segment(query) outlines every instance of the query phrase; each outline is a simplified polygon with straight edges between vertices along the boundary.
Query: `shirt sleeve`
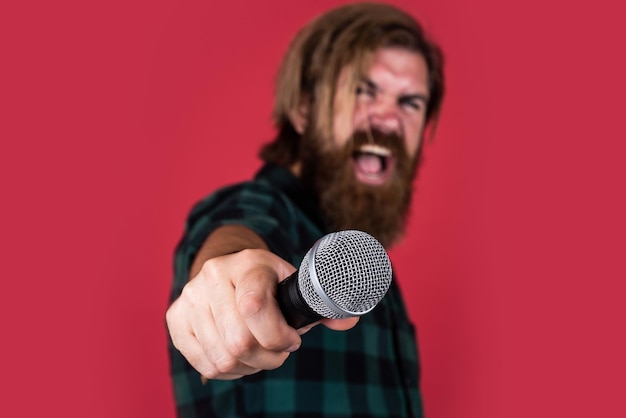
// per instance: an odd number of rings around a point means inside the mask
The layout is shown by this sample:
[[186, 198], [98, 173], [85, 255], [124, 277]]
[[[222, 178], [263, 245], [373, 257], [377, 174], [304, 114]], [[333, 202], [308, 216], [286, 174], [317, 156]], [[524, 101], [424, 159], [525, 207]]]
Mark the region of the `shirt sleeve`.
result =
[[288, 200], [278, 191], [269, 186], [255, 182], [248, 182], [222, 189], [195, 205], [191, 211], [186, 223], [184, 234], [176, 249], [174, 260], [174, 267], [175, 277], [172, 292], [172, 300], [178, 297], [188, 279], [189, 271], [197, 253], [209, 235], [220, 226], [236, 224], [245, 226], [256, 232], [265, 242], [271, 251], [288, 261], [294, 262], [294, 245], [290, 241], [290, 237], [295, 235], [288, 230], [298, 223], [289, 221], [294, 217], [294, 209]]

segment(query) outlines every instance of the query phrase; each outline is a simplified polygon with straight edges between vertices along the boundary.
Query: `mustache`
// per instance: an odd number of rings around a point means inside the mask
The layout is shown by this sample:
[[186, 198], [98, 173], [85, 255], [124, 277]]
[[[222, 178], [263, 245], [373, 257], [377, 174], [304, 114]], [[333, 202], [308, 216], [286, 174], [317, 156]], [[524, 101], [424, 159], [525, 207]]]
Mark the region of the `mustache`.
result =
[[408, 176], [413, 177], [415, 173], [417, 160], [413, 157], [409, 155], [404, 138], [400, 135], [396, 133], [388, 133], [373, 129], [371, 130], [361, 130], [355, 131], [348, 143], [344, 147], [342, 154], [344, 160], [350, 159], [355, 157], [362, 152], [363, 147], [367, 145], [373, 145], [387, 149], [391, 152], [391, 156], [395, 161], [397, 165], [396, 170], [399, 176], [404, 177]]
[[391, 150], [396, 156], [408, 156], [405, 146], [405, 142], [403, 137], [396, 133], [391, 133], [383, 132], [377, 129], [372, 129], [370, 130], [358, 130], [353, 133], [347, 145], [350, 149], [351, 152], [355, 152], [365, 145], [377, 145]]

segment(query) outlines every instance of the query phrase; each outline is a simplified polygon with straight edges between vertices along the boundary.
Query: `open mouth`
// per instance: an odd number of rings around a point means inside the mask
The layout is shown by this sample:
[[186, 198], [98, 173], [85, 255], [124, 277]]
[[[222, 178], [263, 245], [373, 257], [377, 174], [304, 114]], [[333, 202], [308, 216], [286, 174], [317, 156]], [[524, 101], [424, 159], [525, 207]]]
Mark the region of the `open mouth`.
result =
[[353, 160], [355, 169], [355, 173], [358, 180], [363, 183], [373, 185], [379, 185], [385, 183], [392, 173], [395, 162], [392, 152], [387, 148], [378, 145], [370, 144], [366, 144], [353, 153]]

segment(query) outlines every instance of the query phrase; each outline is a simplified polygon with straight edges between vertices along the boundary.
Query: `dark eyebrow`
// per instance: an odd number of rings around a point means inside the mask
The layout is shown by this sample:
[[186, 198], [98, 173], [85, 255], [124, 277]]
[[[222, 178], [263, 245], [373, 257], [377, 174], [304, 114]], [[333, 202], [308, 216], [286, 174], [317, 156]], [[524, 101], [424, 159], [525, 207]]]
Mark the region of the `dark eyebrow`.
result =
[[402, 100], [409, 100], [413, 101], [414, 100], [421, 101], [425, 104], [428, 104], [429, 99], [427, 95], [421, 94], [417, 93], [419, 94], [413, 94], [403, 95], [399, 98]]
[[[428, 104], [429, 100], [429, 95], [420, 93], [416, 93], [412, 94], [401, 95], [400, 98], [402, 100], [418, 100], [424, 102], [422, 103]], [[374, 91], [378, 91], [378, 87], [376, 83], [366, 77], [362, 77], [360, 81], [363, 83], [365, 83], [368, 88]]]
[[366, 84], [368, 88], [372, 89], [373, 90], [377, 90], [378, 88], [376, 84], [372, 81], [364, 77], [360, 79], [360, 81]]

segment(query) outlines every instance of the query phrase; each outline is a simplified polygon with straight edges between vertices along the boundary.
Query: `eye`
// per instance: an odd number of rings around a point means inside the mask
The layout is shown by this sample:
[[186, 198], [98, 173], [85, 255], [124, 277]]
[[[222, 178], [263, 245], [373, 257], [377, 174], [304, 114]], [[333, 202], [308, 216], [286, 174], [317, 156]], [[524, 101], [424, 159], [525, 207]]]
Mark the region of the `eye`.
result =
[[374, 98], [375, 94], [374, 90], [370, 87], [369, 86], [360, 84], [361, 85], [358, 85], [355, 92], [357, 96], [365, 96], [370, 98]]
[[399, 101], [400, 106], [413, 110], [421, 110], [423, 106], [422, 102], [420, 100], [413, 98], [401, 98]]

